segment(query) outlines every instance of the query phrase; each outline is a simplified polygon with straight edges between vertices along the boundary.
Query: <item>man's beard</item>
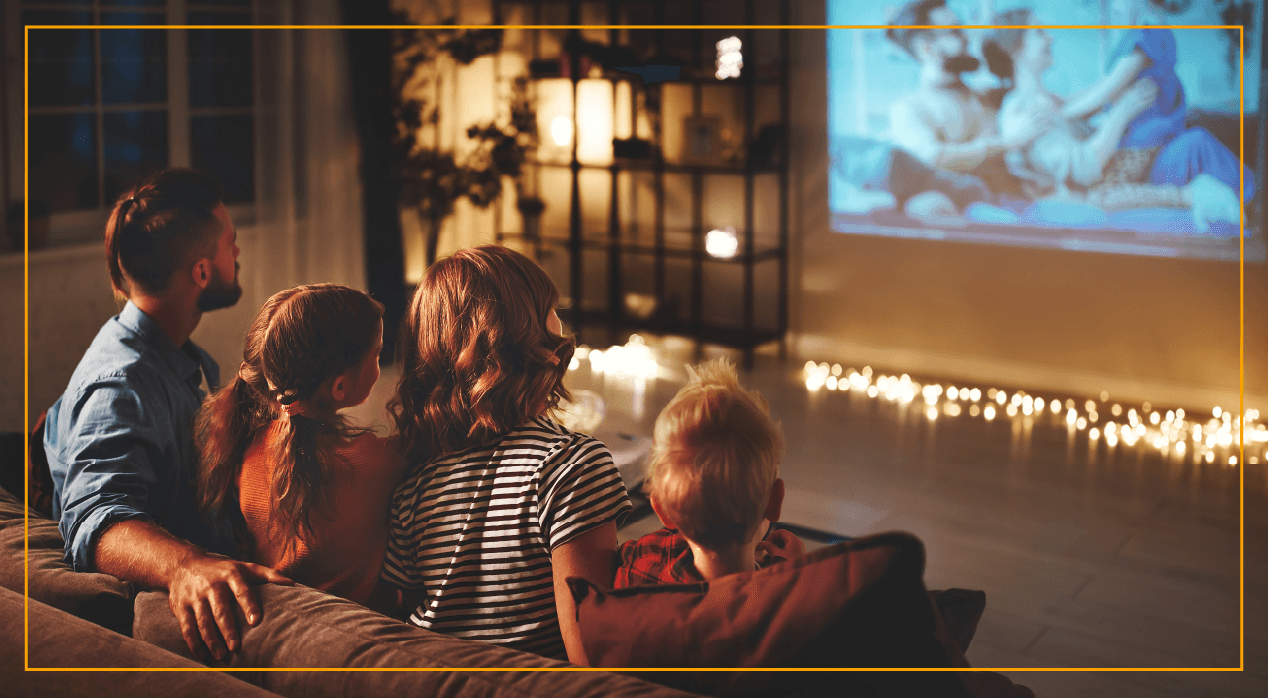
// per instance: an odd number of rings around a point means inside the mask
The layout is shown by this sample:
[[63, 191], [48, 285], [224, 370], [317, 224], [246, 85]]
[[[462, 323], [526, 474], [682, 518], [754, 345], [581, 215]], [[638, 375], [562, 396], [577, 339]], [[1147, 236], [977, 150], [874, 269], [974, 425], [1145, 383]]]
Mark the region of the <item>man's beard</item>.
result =
[[234, 278], [230, 281], [225, 280], [219, 275], [218, 271], [214, 271], [212, 280], [201, 292], [196, 302], [198, 309], [204, 312], [230, 307], [236, 304], [242, 295], [242, 290], [237, 278], [239, 266], [236, 262]]
[[954, 74], [959, 74], [976, 71], [980, 65], [980, 60], [969, 54], [965, 53], [959, 55], [946, 58], [943, 61], [943, 68], [946, 72]]

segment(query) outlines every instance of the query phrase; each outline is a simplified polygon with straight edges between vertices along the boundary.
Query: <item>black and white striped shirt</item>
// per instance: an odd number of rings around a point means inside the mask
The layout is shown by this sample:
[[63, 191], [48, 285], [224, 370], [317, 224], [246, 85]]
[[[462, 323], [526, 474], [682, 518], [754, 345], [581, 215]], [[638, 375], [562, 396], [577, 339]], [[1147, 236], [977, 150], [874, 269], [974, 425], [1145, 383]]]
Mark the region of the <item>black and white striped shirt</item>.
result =
[[416, 466], [397, 489], [392, 502], [392, 528], [383, 574], [385, 580], [403, 589], [426, 592], [428, 599], [411, 614], [410, 621], [424, 628], [454, 636], [497, 643], [550, 657], [566, 658], [556, 610], [550, 551], [609, 520], [619, 523], [633, 509], [608, 449], [597, 439], [570, 431], [542, 416], [511, 431], [495, 445], [463, 451]]

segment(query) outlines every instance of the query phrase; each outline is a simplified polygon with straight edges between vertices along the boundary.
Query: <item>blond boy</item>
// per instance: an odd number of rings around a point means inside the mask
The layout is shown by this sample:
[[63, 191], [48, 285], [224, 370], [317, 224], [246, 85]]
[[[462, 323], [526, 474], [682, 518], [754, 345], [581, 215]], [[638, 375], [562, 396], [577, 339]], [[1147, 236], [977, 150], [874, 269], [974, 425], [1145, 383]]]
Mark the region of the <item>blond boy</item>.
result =
[[779, 426], [771, 420], [767, 401], [756, 391], [741, 388], [734, 367], [721, 359], [688, 369], [689, 380], [659, 415], [654, 428], [654, 445], [647, 485], [652, 507], [665, 528], [621, 545], [614, 587], [696, 582], [757, 569], [759, 565], [800, 556], [805, 545], [788, 531], [768, 528], [780, 515], [786, 487], [777, 472], [783, 453], [783, 437]]

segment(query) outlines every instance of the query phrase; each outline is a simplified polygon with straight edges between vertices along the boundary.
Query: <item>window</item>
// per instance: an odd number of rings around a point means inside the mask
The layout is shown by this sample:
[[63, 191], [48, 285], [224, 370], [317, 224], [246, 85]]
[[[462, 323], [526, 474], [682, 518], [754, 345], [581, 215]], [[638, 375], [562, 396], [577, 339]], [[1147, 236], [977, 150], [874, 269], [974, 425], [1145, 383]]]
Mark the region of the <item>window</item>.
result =
[[[231, 207], [253, 203], [256, 197], [254, 31], [228, 29], [32, 29], [29, 35], [29, 187], [32, 211], [47, 211], [51, 216], [50, 244], [65, 244], [97, 239], [114, 200], [140, 179], [166, 166], [193, 166], [215, 175], [225, 187], [225, 203]], [[78, 2], [37, 2], [25, 0], [20, 5], [20, 25], [249, 25], [253, 23], [252, 0], [217, 0], [213, 2], [150, 0], [82, 0]], [[22, 197], [18, 187], [10, 198]]]

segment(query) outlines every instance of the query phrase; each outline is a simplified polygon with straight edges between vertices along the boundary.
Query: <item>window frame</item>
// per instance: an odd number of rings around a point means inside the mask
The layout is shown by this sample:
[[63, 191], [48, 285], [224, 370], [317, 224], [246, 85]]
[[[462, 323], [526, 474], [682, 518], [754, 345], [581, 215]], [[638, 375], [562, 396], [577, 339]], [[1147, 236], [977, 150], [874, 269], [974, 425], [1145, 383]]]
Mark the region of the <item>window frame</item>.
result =
[[[94, 39], [95, 100], [92, 104], [39, 107], [30, 107], [29, 115], [91, 112], [95, 116], [97, 127], [97, 174], [99, 203], [97, 208], [50, 212], [48, 249], [99, 242], [101, 233], [113, 207], [113, 202], [105, 199], [104, 114], [112, 112], [154, 111], [166, 110], [168, 167], [189, 167], [192, 163], [191, 124], [193, 118], [203, 116], [250, 115], [256, 144], [251, 165], [255, 190], [252, 201], [229, 204], [227, 208], [237, 225], [248, 226], [256, 222], [259, 197], [260, 66], [258, 33], [252, 33], [252, 105], [243, 107], [190, 107], [187, 30], [170, 28], [185, 25], [189, 11], [223, 11], [249, 13], [251, 25], [258, 24], [260, 0], [253, 0], [248, 7], [200, 2], [191, 10], [185, 0], [166, 0], [165, 7], [121, 6], [106, 0], [92, 0], [90, 4], [78, 5], [63, 2], [38, 0], [34, 2], [21, 1], [4, 4], [5, 25], [9, 28], [0, 39], [4, 42], [6, 95], [24, 95], [24, 28], [21, 24], [22, 10], [89, 11], [99, 26], [103, 12], [164, 15], [167, 28], [167, 98], [165, 102], [103, 104], [100, 41]], [[0, 137], [5, 139], [10, 162], [6, 163], [5, 207], [25, 197], [26, 156], [23, 129], [28, 116], [23, 102], [7, 105], [7, 117], [21, 116], [16, 132], [11, 126]], [[17, 66], [8, 66], [10, 58]]]

